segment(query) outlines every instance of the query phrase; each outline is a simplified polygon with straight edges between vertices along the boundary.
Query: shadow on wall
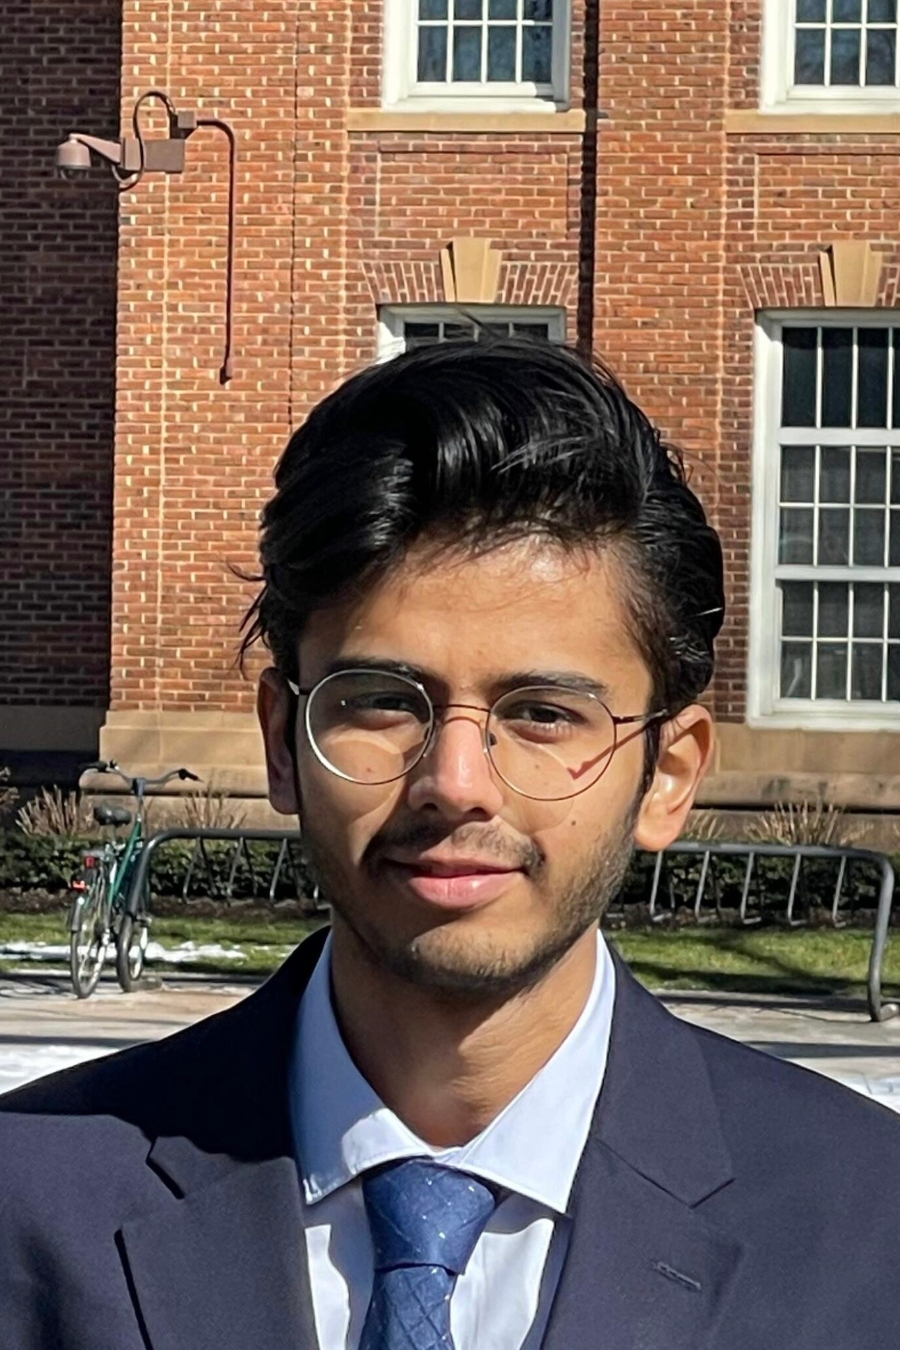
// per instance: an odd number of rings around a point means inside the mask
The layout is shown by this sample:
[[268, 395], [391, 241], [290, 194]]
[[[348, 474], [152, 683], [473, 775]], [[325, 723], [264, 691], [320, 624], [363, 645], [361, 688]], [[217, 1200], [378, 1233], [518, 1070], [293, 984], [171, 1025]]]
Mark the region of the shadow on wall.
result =
[[[87, 712], [83, 760], [91, 755], [91, 711], [108, 707], [116, 317], [117, 195], [107, 175], [100, 171], [75, 185], [54, 175], [54, 148], [75, 126], [118, 134], [121, 49], [121, 0], [17, 0], [3, 7], [3, 41], [0, 45], [0, 88], [6, 97], [7, 168], [0, 179], [0, 225], [4, 266], [0, 271], [0, 370], [0, 491], [11, 512], [0, 543], [0, 764], [21, 759], [24, 773], [32, 751], [51, 755], [40, 774], [65, 780], [72, 754], [58, 755], [52, 714], [42, 726], [35, 707], [57, 715], [69, 709]], [[17, 715], [12, 705], [31, 711], [28, 733], [13, 737]], [[5, 738], [16, 754], [3, 752]]]

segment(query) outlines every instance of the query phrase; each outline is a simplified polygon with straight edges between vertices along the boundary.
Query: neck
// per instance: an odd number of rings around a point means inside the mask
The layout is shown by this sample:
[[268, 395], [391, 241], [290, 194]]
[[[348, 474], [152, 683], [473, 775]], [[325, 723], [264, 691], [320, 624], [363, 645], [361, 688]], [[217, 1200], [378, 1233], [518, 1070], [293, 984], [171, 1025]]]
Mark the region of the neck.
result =
[[332, 956], [332, 984], [336, 1014], [346, 1046], [361, 1073], [384, 1102], [416, 1135], [436, 1148], [464, 1145], [482, 1131], [546, 1064], [568, 1035], [585, 1007], [595, 975], [597, 946], [595, 926], [591, 926], [537, 985], [510, 998], [465, 1003], [396, 976], [380, 965], [354, 933], [335, 915]]

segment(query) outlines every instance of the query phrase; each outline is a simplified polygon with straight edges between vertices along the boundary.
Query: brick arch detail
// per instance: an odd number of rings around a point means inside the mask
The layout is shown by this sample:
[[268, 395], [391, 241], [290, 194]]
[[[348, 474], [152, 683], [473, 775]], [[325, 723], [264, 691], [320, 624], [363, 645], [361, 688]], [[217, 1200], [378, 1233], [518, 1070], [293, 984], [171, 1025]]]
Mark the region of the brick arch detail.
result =
[[[505, 259], [501, 266], [495, 303], [499, 305], [573, 308], [577, 296], [577, 265], [569, 262]], [[446, 302], [439, 255], [432, 259], [372, 260], [364, 264], [366, 286], [375, 305], [440, 304]]]
[[[826, 305], [817, 250], [800, 258], [787, 260], [781, 257], [745, 261], [738, 264], [742, 285], [750, 308], [755, 311], [774, 309], [824, 309]], [[900, 306], [900, 257], [893, 256], [884, 265], [879, 286], [876, 308], [892, 309]]]

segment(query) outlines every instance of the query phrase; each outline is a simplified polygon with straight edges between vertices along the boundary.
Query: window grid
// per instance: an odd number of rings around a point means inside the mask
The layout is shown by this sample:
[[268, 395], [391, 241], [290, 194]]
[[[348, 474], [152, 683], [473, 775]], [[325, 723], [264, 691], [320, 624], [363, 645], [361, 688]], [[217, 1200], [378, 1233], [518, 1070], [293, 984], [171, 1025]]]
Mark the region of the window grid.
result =
[[[774, 576], [778, 600], [777, 702], [782, 706], [800, 701], [819, 707], [882, 707], [900, 701], [900, 418], [894, 396], [897, 346], [900, 341], [900, 326], [783, 325], [781, 352], [782, 417], [778, 440], [778, 553]], [[847, 410], [840, 422], [825, 412], [837, 408]], [[823, 593], [829, 597], [830, 611], [822, 612]]]
[[520, 319], [498, 320], [494, 319], [480, 323], [461, 321], [457, 319], [436, 319], [421, 322], [406, 319], [403, 324], [403, 338], [406, 349], [463, 339], [470, 339], [482, 335], [528, 335], [540, 340], [551, 340], [550, 325], [547, 320], [526, 320]]
[[552, 88], [554, 32], [553, 0], [417, 0], [417, 82], [422, 85], [525, 86], [548, 92]]
[[900, 87], [900, 42], [898, 36], [897, 0], [796, 0], [796, 15], [793, 34], [794, 52], [793, 67], [795, 87], [807, 87], [858, 89]]

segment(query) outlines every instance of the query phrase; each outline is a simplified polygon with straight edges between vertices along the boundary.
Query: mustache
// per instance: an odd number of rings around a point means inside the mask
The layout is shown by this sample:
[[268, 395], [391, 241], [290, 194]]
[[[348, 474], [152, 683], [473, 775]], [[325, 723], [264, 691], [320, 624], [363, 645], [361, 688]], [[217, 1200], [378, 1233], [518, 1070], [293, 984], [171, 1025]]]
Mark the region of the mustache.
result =
[[496, 826], [479, 826], [471, 825], [455, 828], [424, 820], [400, 823], [378, 833], [370, 842], [367, 851], [369, 861], [375, 860], [380, 853], [396, 850], [416, 853], [428, 851], [448, 842], [452, 850], [459, 853], [474, 852], [481, 858], [492, 861], [503, 867], [522, 870], [529, 874], [537, 872], [544, 862], [544, 854], [533, 841], [523, 839], [514, 841]]

